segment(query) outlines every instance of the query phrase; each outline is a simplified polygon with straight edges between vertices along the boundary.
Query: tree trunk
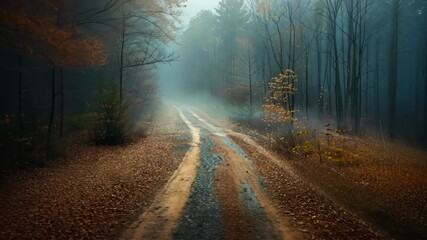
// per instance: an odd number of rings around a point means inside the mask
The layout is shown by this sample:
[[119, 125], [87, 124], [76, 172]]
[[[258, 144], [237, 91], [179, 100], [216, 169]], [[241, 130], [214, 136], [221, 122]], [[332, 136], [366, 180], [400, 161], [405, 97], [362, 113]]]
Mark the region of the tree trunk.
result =
[[334, 21], [332, 32], [333, 30], [333, 47], [334, 55], [335, 83], [335, 98], [336, 112], [336, 116], [338, 128], [343, 128], [344, 124], [344, 115], [343, 110], [342, 93], [341, 84], [339, 60], [339, 56], [337, 43], [336, 28], [337, 28], [336, 24], [336, 20]]
[[305, 59], [305, 75], [306, 79], [305, 84], [305, 110], [306, 116], [308, 116], [309, 102], [309, 51], [308, 47], [307, 47]]
[[[354, 128], [354, 132], [357, 136], [360, 132], [360, 128], [361, 108], [361, 92], [362, 90], [361, 83], [362, 55], [361, 57], [362, 52], [360, 44], [355, 43], [353, 47], [353, 63], [352, 76], [352, 80], [354, 84], [354, 88], [352, 92], [353, 98], [353, 114]], [[356, 35], [360, 35], [360, 30], [359, 32], [358, 31]], [[357, 28], [357, 23], [356, 25], [356, 30]], [[359, 36], [360, 40], [361, 36]]]
[[327, 104], [328, 106], [327, 110], [329, 118], [330, 117], [332, 117], [332, 110], [333, 112], [332, 105], [332, 82], [333, 74], [332, 72], [333, 68], [332, 45], [331, 43], [330, 46], [328, 48], [328, 64], [327, 68], [328, 72], [327, 82], [328, 92], [328, 97]]
[[326, 4], [327, 6], [327, 18], [329, 22], [330, 34], [331, 39], [330, 40], [331, 47], [333, 51], [333, 60], [331, 56], [333, 62], [335, 83], [334, 87], [335, 93], [335, 99], [336, 119], [338, 128], [343, 129], [344, 123], [343, 100], [341, 84], [340, 59], [338, 47], [337, 30], [338, 26], [337, 21], [342, 4], [343, 0], [337, 0], [333, 1], [331, 0], [327, 0]]
[[365, 40], [366, 33], [364, 32], [365, 30], [363, 27], [363, 17], [362, 10], [361, 1], [356, 2], [357, 9], [357, 19], [359, 20], [357, 24], [356, 23], [356, 28], [358, 31], [358, 36], [359, 41], [357, 47], [357, 54], [358, 52], [357, 60], [357, 64], [358, 68], [357, 69], [356, 78], [358, 82], [358, 103], [356, 117], [355, 121], [356, 127], [356, 134], [360, 134], [360, 123], [362, 116], [362, 75], [363, 57], [366, 38]]
[[[350, 100], [352, 96], [352, 65], [352, 52], [353, 42], [352, 40], [354, 35], [353, 28], [353, 15], [352, 17], [353, 10], [348, 10], [349, 13], [347, 17], [348, 17], [347, 22], [348, 34], [345, 34], [344, 29], [342, 29], [342, 56], [343, 66], [344, 86], [345, 96], [344, 111], [348, 113], [349, 106], [351, 102]], [[345, 46], [344, 37], [347, 36], [347, 45]], [[344, 27], [344, 17], [342, 17], [342, 24]], [[354, 1], [350, 1], [351, 7]], [[344, 47], [348, 50], [345, 51]], [[349, 8], [349, 6], [346, 7]]]
[[124, 58], [125, 40], [125, 17], [124, 8], [123, 6], [122, 21], [122, 36], [121, 41], [120, 60], [119, 79], [119, 91], [120, 105], [122, 105], [123, 97], [123, 84], [124, 66]]
[[[424, 139], [426, 143], [427, 141], [427, 35], [425, 32], [424, 35], [424, 67], [423, 71], [424, 85]], [[424, 15], [424, 23], [426, 23], [427, 21], [427, 15]]]
[[396, 112], [396, 106], [397, 84], [397, 72], [398, 50], [399, 26], [399, 19], [400, 21], [399, 10], [400, 0], [393, 0], [392, 5], [392, 30], [390, 50], [389, 75], [389, 134], [392, 141], [395, 137]]
[[[294, 22], [292, 18], [290, 18], [291, 25], [292, 39], [293, 37], [292, 44], [292, 50], [290, 49], [288, 50], [293, 52], [292, 53], [291, 67], [292, 71], [296, 71], [295, 66], [295, 62], [296, 44], [296, 31]], [[291, 96], [291, 101], [290, 106], [291, 114], [292, 118], [294, 118], [295, 108], [295, 94], [297, 93], [293, 92]], [[295, 88], [295, 78], [292, 78], [291, 81], [293, 88]], [[291, 124], [293, 124], [293, 121], [291, 121]]]
[[[423, 75], [424, 79], [424, 140], [427, 141], [427, 47], [426, 45], [424, 56], [424, 65], [425, 63]], [[424, 43], [427, 43], [427, 38], [426, 36], [426, 42]]]
[[23, 100], [22, 87], [23, 78], [22, 65], [23, 65], [22, 60], [22, 56], [20, 55], [18, 55], [18, 97], [18, 129], [21, 136], [22, 136], [23, 132], [23, 112], [22, 107], [23, 103], [22, 98]]
[[322, 79], [321, 74], [322, 76], [322, 65], [321, 46], [321, 42], [319, 38], [319, 36], [317, 36], [316, 39], [316, 44], [317, 64], [317, 82], [318, 102], [318, 115], [319, 119], [322, 119], [323, 115], [323, 96]]
[[261, 71], [263, 82], [263, 96], [266, 96], [267, 94], [267, 87], [268, 83], [267, 83], [266, 79], [268, 79], [268, 77], [266, 73], [266, 52], [262, 52], [265, 54], [261, 55], [262, 57], [262, 62]]
[[61, 92], [60, 99], [60, 138], [64, 137], [63, 136], [64, 120], [64, 78], [63, 69], [61, 66], [60, 71], [60, 94]]
[[366, 84], [365, 101], [365, 118], [368, 118], [369, 112], [369, 77], [369, 72], [370, 54], [369, 43], [367, 46], [367, 51], [366, 56], [367, 54], [366, 63]]
[[267, 54], [266, 58], [268, 67], [268, 70], [266, 78], [264, 80], [264, 85], [266, 89], [267, 90], [269, 95], [272, 96], [272, 92], [269, 84], [272, 77], [273, 68], [270, 55], [270, 51], [268, 51], [266, 44], [265, 46], [266, 54]]
[[379, 41], [377, 39], [376, 44], [376, 51], [375, 56], [376, 54], [375, 61], [375, 94], [374, 98], [375, 106], [375, 117], [376, 123], [379, 123], [380, 119], [380, 107], [379, 88], [379, 80], [380, 82], [379, 75], [379, 57], [380, 53], [379, 49], [380, 49]]
[[[424, 74], [424, 138], [427, 142], [427, 71], [427, 65]], [[427, 63], [427, 58], [426, 61]]]
[[250, 106], [250, 116], [248, 117], [252, 118], [253, 105], [252, 84], [252, 62], [251, 49], [249, 45], [248, 54], [248, 64], [249, 88]]
[[51, 102], [49, 118], [48, 130], [47, 141], [47, 147], [51, 146], [50, 145], [52, 133], [53, 123], [54, 118], [55, 102], [56, 95], [55, 90], [56, 92], [55, 81], [55, 67], [56, 66], [52, 65], [51, 74]]

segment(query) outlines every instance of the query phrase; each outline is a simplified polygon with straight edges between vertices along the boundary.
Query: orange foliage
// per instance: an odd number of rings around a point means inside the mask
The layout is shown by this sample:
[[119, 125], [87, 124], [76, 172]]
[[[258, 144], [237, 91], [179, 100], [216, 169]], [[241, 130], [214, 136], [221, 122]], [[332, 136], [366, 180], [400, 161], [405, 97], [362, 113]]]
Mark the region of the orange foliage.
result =
[[292, 112], [281, 106], [276, 105], [272, 104], [265, 104], [263, 106], [266, 113], [266, 115], [264, 119], [265, 122], [288, 122], [292, 121]]
[[266, 114], [264, 120], [266, 122], [274, 122], [281, 123], [290, 122], [294, 120], [293, 115], [293, 111], [290, 110], [289, 104], [291, 96], [296, 93], [296, 89], [293, 84], [297, 79], [297, 77], [292, 70], [287, 69], [284, 74], [280, 74], [279, 77], [274, 77], [269, 84], [270, 88], [270, 95], [266, 101], [267, 103], [263, 105], [264, 110]]
[[2, 44], [16, 49], [27, 54], [33, 55], [49, 61], [58, 66], [83, 68], [86, 67], [99, 67], [107, 64], [107, 56], [102, 44], [99, 40], [93, 37], [85, 37], [83, 31], [75, 27], [59, 28], [55, 17], [36, 15], [31, 15], [23, 10], [15, 11], [5, 8], [0, 8], [0, 28], [3, 36], [0, 40]]

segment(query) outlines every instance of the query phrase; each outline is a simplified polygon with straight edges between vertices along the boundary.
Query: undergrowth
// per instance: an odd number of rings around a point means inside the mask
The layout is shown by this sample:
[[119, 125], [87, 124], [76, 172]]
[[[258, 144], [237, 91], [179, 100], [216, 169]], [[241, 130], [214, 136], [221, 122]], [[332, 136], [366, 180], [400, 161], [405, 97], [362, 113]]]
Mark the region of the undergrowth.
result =
[[91, 133], [93, 142], [98, 145], [119, 145], [124, 143], [128, 140], [129, 130], [129, 118], [127, 114], [127, 106], [120, 101], [120, 94], [117, 85], [112, 81], [108, 86], [101, 86], [100, 90], [98, 94], [100, 100], [98, 104], [98, 112], [93, 114], [93, 125]]

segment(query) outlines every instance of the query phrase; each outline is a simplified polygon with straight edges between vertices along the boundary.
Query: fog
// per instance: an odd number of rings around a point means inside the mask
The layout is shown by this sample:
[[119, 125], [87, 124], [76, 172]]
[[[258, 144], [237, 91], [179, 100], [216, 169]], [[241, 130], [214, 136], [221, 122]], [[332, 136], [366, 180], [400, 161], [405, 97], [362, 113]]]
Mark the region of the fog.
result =
[[1, 0], [0, 11], [0, 207], [0, 239], [349, 239], [427, 239], [427, 0]]
[[184, 27], [188, 27], [189, 21], [190, 23], [191, 18], [195, 17], [201, 10], [213, 10], [218, 5], [219, 1], [220, 0], [203, 0], [205, 1], [197, 0], [190, 0], [185, 3], [186, 7], [182, 10], [183, 12], [181, 17], [180, 17], [182, 22], [183, 22]]
[[2, 70], [1, 95], [2, 104], [0, 113], [14, 124], [2, 128], [3, 135], [32, 134], [39, 130], [52, 137], [57, 131], [60, 136], [76, 127], [67, 120], [96, 111], [100, 103], [100, 89], [109, 88], [118, 95], [120, 107], [127, 104], [127, 112], [134, 120], [148, 116], [155, 108], [152, 103], [160, 99], [182, 101], [203, 104], [206, 109], [214, 109], [220, 105], [225, 115], [238, 116], [248, 123], [265, 121], [269, 106], [285, 114], [291, 123], [305, 117], [320, 124], [331, 122], [335, 129], [345, 129], [357, 136], [369, 134], [390, 139], [399, 139], [424, 146], [427, 138], [426, 51], [426, 2], [421, 0], [407, 1], [398, 0], [388, 1], [307, 0], [297, 1], [220, 0], [158, 1], [154, 0], [134, 1], [117, 0], [32, 2], [6, 0], [2, 6], [1, 51]]
[[[180, 30], [177, 34], [177, 39], [169, 45], [165, 47], [166, 51], [171, 52], [176, 52], [180, 51], [180, 46], [182, 46], [182, 36], [185, 29], [189, 27], [190, 20], [196, 16], [200, 11], [205, 10], [209, 10], [213, 11], [215, 7], [217, 7], [219, 0], [190, 0], [185, 3], [185, 8], [182, 8], [182, 13], [179, 19], [181, 21], [180, 26]], [[158, 76], [160, 88], [160, 93], [163, 98], [167, 98], [172, 95], [176, 88], [180, 85], [179, 80], [177, 82], [176, 75], [174, 76], [173, 71], [176, 71], [175, 64], [181, 60], [179, 59], [174, 63], [157, 66], [156, 75]], [[210, 26], [206, 26], [207, 28]]]
[[[171, 48], [179, 57], [177, 61], [157, 69], [158, 75], [162, 83], [162, 96], [166, 98], [185, 99], [210, 106], [223, 105], [232, 116], [246, 114], [244, 118], [253, 118], [256, 111], [260, 121], [264, 115], [263, 108], [275, 93], [271, 86], [271, 79], [285, 73], [286, 68], [292, 70], [296, 81], [289, 78], [283, 79], [292, 85], [290, 92], [282, 96], [288, 100], [276, 102], [272, 105], [283, 106], [300, 118], [307, 117], [314, 121], [333, 122], [336, 129], [349, 129], [355, 134], [382, 134], [391, 139], [397, 138], [416, 143], [426, 138], [427, 119], [426, 88], [426, 35], [423, 30], [427, 19], [425, 1], [369, 1], [304, 1], [272, 1], [268, 3], [259, 1], [221, 1], [206, 11], [200, 11], [190, 20], [185, 16], [183, 31], [178, 34], [176, 44]], [[188, 2], [190, 13], [195, 13], [198, 8]]]

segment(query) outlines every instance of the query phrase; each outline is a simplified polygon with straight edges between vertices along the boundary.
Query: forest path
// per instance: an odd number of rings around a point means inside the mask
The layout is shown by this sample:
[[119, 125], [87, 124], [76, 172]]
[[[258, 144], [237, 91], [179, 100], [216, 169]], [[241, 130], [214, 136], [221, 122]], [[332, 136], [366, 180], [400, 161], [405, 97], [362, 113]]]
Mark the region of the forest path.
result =
[[[183, 122], [185, 122], [192, 134], [191, 146], [180, 165], [163, 189], [159, 192], [151, 206], [138, 219], [128, 230], [122, 238], [129, 239], [269, 239], [292, 239], [299, 238], [297, 232], [290, 229], [287, 216], [282, 216], [279, 212], [279, 208], [269, 197], [265, 188], [265, 182], [243, 149], [230, 139], [227, 134], [239, 135], [228, 129], [217, 128], [198, 115], [191, 108], [180, 106], [175, 106]], [[258, 149], [262, 147], [253, 146]]]
[[125, 234], [125, 238], [138, 239], [166, 239], [170, 237], [175, 226], [180, 217], [180, 213], [184, 207], [189, 197], [191, 186], [195, 179], [197, 169], [199, 165], [200, 145], [200, 129], [194, 127], [192, 123], [188, 121], [179, 109], [178, 110], [181, 118], [191, 130], [192, 140], [191, 145], [182, 162], [172, 176], [160, 193], [159, 192], [154, 201], [147, 211], [144, 212]]
[[279, 155], [260, 144], [248, 135], [233, 131], [234, 127], [227, 119], [214, 119], [203, 111], [191, 107], [174, 105], [180, 121], [185, 123], [192, 135], [189, 149], [180, 165], [149, 207], [121, 238], [126, 239], [293, 239], [384, 239], [383, 234], [358, 216], [334, 201], [312, 182], [307, 182]]

